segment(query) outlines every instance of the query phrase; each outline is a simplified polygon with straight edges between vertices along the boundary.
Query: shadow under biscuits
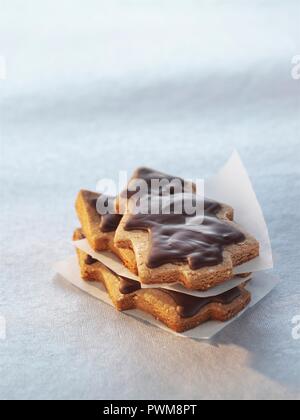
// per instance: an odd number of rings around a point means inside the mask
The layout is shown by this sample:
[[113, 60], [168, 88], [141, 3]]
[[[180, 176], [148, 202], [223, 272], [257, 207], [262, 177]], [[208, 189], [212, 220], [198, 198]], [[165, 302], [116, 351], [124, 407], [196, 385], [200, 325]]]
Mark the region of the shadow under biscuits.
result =
[[[288, 388], [293, 392], [298, 392], [300, 397], [300, 342], [292, 338], [292, 326], [289, 315], [284, 316], [285, 320], [282, 325], [278, 325], [276, 321], [276, 312], [273, 307], [274, 301], [278, 293], [277, 288], [272, 294], [266, 297], [254, 307], [251, 308], [231, 325], [214, 337], [211, 341], [212, 345], [225, 346], [235, 345], [247, 350], [249, 359], [248, 362], [250, 368]], [[270, 309], [270, 315], [267, 320], [264, 314]]]

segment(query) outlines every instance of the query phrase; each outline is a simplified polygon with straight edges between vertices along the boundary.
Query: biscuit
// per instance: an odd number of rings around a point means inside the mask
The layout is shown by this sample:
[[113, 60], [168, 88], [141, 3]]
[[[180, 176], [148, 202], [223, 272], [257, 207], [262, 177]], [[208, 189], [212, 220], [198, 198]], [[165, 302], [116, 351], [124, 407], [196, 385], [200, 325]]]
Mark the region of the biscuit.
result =
[[[218, 296], [209, 298], [201, 298], [172, 291], [159, 288], [150, 288], [142, 289], [140, 283], [129, 279], [121, 278], [99, 262], [95, 260], [82, 251], [77, 249], [77, 251], [82, 279], [89, 281], [95, 281], [103, 283], [115, 307], [120, 311], [132, 309], [139, 309], [151, 315], [166, 325], [171, 329], [177, 332], [182, 332], [193, 328], [211, 319], [225, 322], [232, 318], [245, 308], [251, 300], [251, 296], [244, 286], [240, 286], [230, 291]], [[84, 235], [81, 229], [77, 229], [74, 233], [73, 240], [83, 239]]]
[[[115, 233], [114, 245], [118, 249], [119, 255], [128, 268], [139, 275], [141, 282], [147, 284], [180, 282], [187, 288], [205, 291], [226, 281], [233, 277], [233, 268], [254, 258], [259, 255], [259, 242], [233, 221], [234, 210], [228, 205], [205, 199], [204, 208], [204, 219], [200, 220], [196, 214], [188, 217], [184, 214], [132, 214], [128, 213], [124, 215]], [[136, 172], [134, 176], [143, 176], [150, 188], [151, 177], [158, 179], [165, 175], [146, 168]], [[120, 209], [120, 203], [126, 195], [122, 193], [117, 202]], [[130, 204], [125, 208], [130, 211]], [[159, 196], [161, 192], [153, 191]]]
[[78, 194], [75, 205], [77, 214], [82, 227], [82, 230], [90, 245], [95, 251], [106, 251], [108, 250], [112, 252], [122, 259], [123, 263], [133, 272], [137, 275], [137, 268], [133, 253], [129, 248], [128, 250], [122, 249], [121, 254], [119, 249], [114, 246], [114, 237], [116, 228], [120, 222], [122, 216], [118, 215], [108, 215], [102, 216], [98, 213], [96, 205], [97, 201], [101, 194], [85, 190], [81, 190]]
[[114, 236], [115, 230], [119, 223], [122, 216], [115, 214], [110, 215], [110, 214], [102, 216], [97, 212], [96, 204], [100, 194], [82, 189], [78, 194], [76, 201], [75, 206], [84, 234], [92, 248], [96, 251], [101, 251], [109, 249], [117, 253], [117, 251], [114, 247]]

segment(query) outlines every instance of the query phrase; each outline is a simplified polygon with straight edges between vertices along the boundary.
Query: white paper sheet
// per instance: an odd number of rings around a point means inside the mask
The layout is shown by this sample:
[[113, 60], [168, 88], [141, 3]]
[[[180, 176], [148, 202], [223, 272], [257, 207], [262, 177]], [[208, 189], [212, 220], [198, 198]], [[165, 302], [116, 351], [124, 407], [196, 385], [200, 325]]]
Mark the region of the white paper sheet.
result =
[[251, 182], [244, 165], [237, 151], [235, 151], [222, 169], [214, 176], [205, 181], [205, 195], [212, 199], [229, 204], [234, 210], [234, 220], [259, 241], [260, 245], [260, 257], [234, 268], [234, 274], [246, 273], [270, 269], [273, 269], [273, 263], [272, 250], [268, 230], [261, 207], [258, 201]]
[[[137, 319], [145, 321], [162, 329], [172, 334], [183, 337], [204, 340], [210, 339], [219, 332], [252, 307], [262, 299], [277, 285], [279, 281], [275, 276], [263, 272], [254, 273], [252, 280], [247, 286], [248, 289], [252, 296], [252, 301], [248, 307], [233, 319], [225, 323], [217, 321], [210, 321], [199, 326], [184, 333], [177, 333], [171, 330], [161, 323], [142, 311], [136, 310], [131, 310], [124, 312], [127, 314], [136, 318]], [[99, 283], [91, 283], [81, 280], [80, 271], [76, 256], [72, 256], [63, 261], [56, 263], [54, 268], [56, 272], [73, 285], [92, 296], [112, 306], [113, 305], [103, 285]]]
[[[76, 247], [99, 261], [106, 266], [111, 270], [117, 274], [140, 282], [139, 277], [134, 274], [126, 268], [118, 257], [112, 253], [107, 251], [103, 252], [97, 252], [93, 250], [86, 239], [81, 240], [73, 242]], [[230, 280], [222, 284], [207, 291], [203, 291], [191, 290], [184, 288], [181, 284], [177, 283], [167, 284], [154, 284], [148, 285], [142, 284], [142, 288], [149, 288], [158, 287], [176, 291], [200, 297], [206, 297], [215, 296], [223, 293], [243, 283], [251, 278], [251, 276], [246, 277], [237, 277]]]

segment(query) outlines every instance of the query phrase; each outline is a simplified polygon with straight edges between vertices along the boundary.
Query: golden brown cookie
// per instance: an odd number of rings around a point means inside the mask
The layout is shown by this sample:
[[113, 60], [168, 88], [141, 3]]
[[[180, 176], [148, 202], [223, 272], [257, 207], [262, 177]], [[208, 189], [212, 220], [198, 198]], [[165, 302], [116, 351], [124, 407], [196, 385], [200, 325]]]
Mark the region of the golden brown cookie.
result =
[[[178, 332], [182, 332], [195, 327], [211, 319], [222, 321], [226, 321], [232, 318], [247, 306], [251, 299], [250, 293], [242, 285], [222, 295], [210, 298], [201, 298], [172, 291], [159, 288], [151, 288], [141, 289], [140, 283], [132, 280], [119, 277], [99, 262], [95, 260], [82, 251], [77, 249], [82, 278], [89, 281], [98, 281], [104, 284], [113, 303], [118, 310], [139, 309], [150, 314], [173, 330]], [[83, 239], [84, 235], [81, 229], [77, 229], [74, 234], [73, 240]]]
[[100, 194], [82, 189], [78, 194], [75, 205], [76, 211], [84, 233], [91, 247], [96, 251], [101, 251], [109, 249], [115, 252], [114, 245], [114, 233], [122, 217], [118, 215], [109, 215], [101, 216], [97, 211], [96, 205]]
[[78, 194], [75, 205], [77, 214], [82, 227], [82, 230], [90, 245], [95, 251], [104, 251], [108, 250], [119, 256], [128, 268], [137, 275], [136, 261], [135, 263], [134, 255], [130, 249], [126, 250], [122, 248], [122, 253], [119, 252], [119, 249], [114, 246], [114, 239], [115, 231], [122, 217], [118, 215], [113, 215], [101, 216], [97, 211], [96, 203], [101, 194], [85, 190], [81, 190]]
[[127, 231], [125, 228], [127, 222], [131, 220], [131, 215], [125, 215], [122, 220], [115, 234], [115, 245], [121, 258], [126, 266], [135, 273], [138, 273], [141, 282], [146, 284], [157, 283], [169, 283], [180, 282], [188, 289], [207, 290], [231, 279], [234, 275], [233, 271], [234, 267], [255, 258], [259, 255], [259, 246], [256, 240], [249, 235], [245, 233], [245, 238], [242, 242], [224, 247], [222, 254], [222, 262], [213, 266], [205, 266], [198, 269], [191, 268], [187, 262], [176, 262], [166, 263], [156, 267], [149, 267], [148, 263], [151, 250], [151, 243], [149, 239], [151, 233], [139, 230]]

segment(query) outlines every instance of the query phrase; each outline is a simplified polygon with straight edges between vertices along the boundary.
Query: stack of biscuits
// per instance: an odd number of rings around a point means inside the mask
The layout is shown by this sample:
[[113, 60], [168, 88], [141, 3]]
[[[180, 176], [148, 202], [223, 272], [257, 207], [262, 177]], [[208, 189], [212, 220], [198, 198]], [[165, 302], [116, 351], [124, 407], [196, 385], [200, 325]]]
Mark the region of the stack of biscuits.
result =
[[[138, 309], [150, 314], [176, 332], [183, 332], [210, 320], [227, 321], [244, 309], [250, 302], [251, 296], [245, 287], [246, 282], [217, 296], [201, 297], [193, 295], [190, 291], [207, 291], [232, 279], [235, 267], [257, 257], [259, 253], [259, 242], [234, 221], [234, 211], [229, 205], [206, 199], [204, 201], [204, 215], [179, 213], [171, 210], [168, 214], [156, 214], [132, 211], [131, 200], [137, 190], [137, 180], [142, 180], [148, 187], [147, 195], [141, 198], [146, 202], [154, 197], [159, 201], [165, 194], [162, 180], [173, 181], [174, 177], [146, 168], [139, 168], [133, 175], [129, 182], [126, 190], [113, 200], [115, 210], [104, 214], [97, 204], [104, 196], [97, 193], [85, 190], [80, 191], [76, 200], [76, 210], [82, 228], [75, 229], [73, 237], [75, 241], [86, 239], [93, 250], [97, 252], [109, 251], [118, 257], [124, 266], [137, 276], [139, 281], [120, 276], [96, 259], [76, 247], [82, 280], [103, 283], [116, 309], [120, 311]], [[173, 290], [166, 286], [178, 282], [182, 287], [183, 293]], [[168, 189], [173, 205], [177, 197], [172, 195], [172, 189]], [[182, 184], [183, 192], [186, 184], [182, 179], [176, 178]], [[157, 189], [152, 185], [160, 185]], [[185, 288], [189, 293], [184, 293]]]

